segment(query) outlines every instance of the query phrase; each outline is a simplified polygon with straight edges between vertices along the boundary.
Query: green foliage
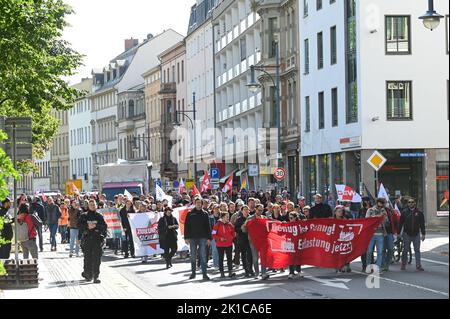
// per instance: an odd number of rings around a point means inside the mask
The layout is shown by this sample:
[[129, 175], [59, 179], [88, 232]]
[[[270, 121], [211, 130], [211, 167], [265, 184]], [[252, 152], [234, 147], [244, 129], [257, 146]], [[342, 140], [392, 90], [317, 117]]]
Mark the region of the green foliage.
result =
[[61, 39], [62, 33], [67, 24], [66, 16], [72, 13], [72, 9], [61, 0], [0, 0], [0, 115], [9, 116], [31, 116], [33, 120], [33, 150], [35, 158], [42, 158], [51, 145], [52, 139], [57, 133], [59, 123], [51, 114], [51, 109], [62, 110], [68, 110], [76, 99], [81, 96], [80, 92], [70, 87], [62, 78], [73, 75], [75, 70], [81, 65], [82, 56], [71, 48], [69, 43]]
[[[6, 156], [6, 154], [3, 149], [0, 148], [0, 201], [7, 197], [9, 193], [8, 192], [8, 185], [7, 181], [9, 177], [12, 177], [19, 178], [18, 174], [17, 173], [14, 169], [13, 164], [10, 158]], [[6, 140], [6, 134], [4, 133], [0, 130], [0, 144], [5, 138]]]

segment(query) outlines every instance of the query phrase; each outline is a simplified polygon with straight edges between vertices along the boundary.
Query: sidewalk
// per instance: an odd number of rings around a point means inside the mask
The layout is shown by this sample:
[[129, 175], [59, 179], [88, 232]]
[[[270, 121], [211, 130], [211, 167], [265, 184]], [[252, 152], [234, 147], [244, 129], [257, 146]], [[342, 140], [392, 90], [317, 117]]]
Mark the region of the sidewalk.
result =
[[148, 299], [150, 296], [112, 268], [102, 264], [100, 278], [102, 282], [99, 284], [87, 283], [81, 276], [83, 265], [83, 258], [69, 258], [69, 251], [65, 249], [69, 245], [58, 245], [58, 252], [49, 252], [50, 246], [44, 244], [44, 252], [39, 254], [39, 263], [38, 261], [40, 284], [39, 288], [29, 289], [5, 290], [0, 289], [0, 299]]

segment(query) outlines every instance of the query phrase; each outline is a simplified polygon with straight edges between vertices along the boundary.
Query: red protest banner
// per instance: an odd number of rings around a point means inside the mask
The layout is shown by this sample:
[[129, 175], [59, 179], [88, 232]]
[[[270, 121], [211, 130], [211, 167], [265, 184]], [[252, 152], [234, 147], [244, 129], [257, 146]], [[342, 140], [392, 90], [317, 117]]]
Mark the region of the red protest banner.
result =
[[372, 237], [384, 217], [353, 220], [321, 219], [288, 223], [283, 223], [274, 220], [256, 219], [248, 222], [247, 228], [252, 242], [259, 252], [262, 266], [276, 269], [285, 268], [291, 265], [308, 265], [325, 268], [340, 268], [361, 256], [366, 251]]

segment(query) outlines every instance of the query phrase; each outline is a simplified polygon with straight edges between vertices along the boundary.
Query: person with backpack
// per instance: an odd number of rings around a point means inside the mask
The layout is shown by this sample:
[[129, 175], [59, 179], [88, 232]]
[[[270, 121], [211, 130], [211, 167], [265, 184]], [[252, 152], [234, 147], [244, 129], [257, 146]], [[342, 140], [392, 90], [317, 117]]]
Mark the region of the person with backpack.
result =
[[46, 220], [46, 215], [44, 206], [41, 203], [41, 199], [38, 197], [36, 197], [31, 205], [30, 210], [32, 213], [36, 213], [42, 222], [43, 222], [42, 225], [37, 227], [38, 236], [39, 242], [39, 248], [40, 252], [43, 252], [43, 242], [44, 244], [42, 233], [43, 233], [43, 229], [44, 223]]
[[36, 219], [36, 215], [30, 214], [29, 203], [23, 203], [19, 208], [17, 222], [17, 240], [21, 245], [23, 253], [23, 259], [29, 259], [30, 253], [33, 259], [38, 259], [38, 249], [36, 241], [37, 233], [35, 224], [40, 223]]
[[8, 213], [8, 212], [11, 207], [11, 203], [12, 203], [11, 199], [7, 198], [1, 202], [2, 206], [0, 208], [0, 217], [3, 218], [3, 228], [0, 233], [1, 238], [9, 243], [0, 244], [0, 259], [9, 259], [11, 250], [11, 241], [13, 237], [13, 232], [11, 222], [11, 218]]

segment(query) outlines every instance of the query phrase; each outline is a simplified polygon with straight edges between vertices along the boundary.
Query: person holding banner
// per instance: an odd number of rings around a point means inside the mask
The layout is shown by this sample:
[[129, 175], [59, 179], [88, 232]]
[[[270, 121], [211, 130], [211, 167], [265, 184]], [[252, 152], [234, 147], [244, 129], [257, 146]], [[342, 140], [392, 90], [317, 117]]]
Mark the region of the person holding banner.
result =
[[250, 210], [248, 206], [244, 205], [241, 210], [242, 214], [236, 221], [235, 228], [238, 240], [237, 242], [239, 247], [239, 251], [241, 255], [243, 267], [245, 271], [245, 277], [247, 278], [254, 277], [256, 273], [252, 273], [251, 269], [252, 261], [252, 257], [250, 245], [248, 235], [245, 231], [244, 225], [250, 213]]
[[129, 258], [129, 254], [130, 252], [132, 258], [135, 258], [135, 252], [132, 234], [130, 223], [128, 218], [129, 214], [135, 214], [136, 212], [134, 208], [133, 204], [131, 200], [126, 200], [125, 207], [122, 208], [119, 213], [123, 230], [125, 235], [124, 242], [124, 259]]
[[378, 198], [376, 201], [376, 206], [372, 207], [367, 211], [366, 218], [370, 218], [375, 217], [384, 216], [384, 220], [377, 229], [375, 233], [370, 242], [367, 253], [367, 265], [372, 265], [372, 255], [374, 251], [374, 246], [376, 246], [377, 254], [377, 258], [376, 262], [378, 269], [378, 273], [381, 274], [382, 272], [383, 260], [384, 242], [384, 238], [387, 234], [386, 227], [386, 223], [388, 220], [388, 215], [385, 207], [386, 205], [386, 200], [383, 198]]
[[[289, 268], [290, 273], [288, 277], [288, 279], [290, 279], [291, 280], [296, 278], [296, 276], [301, 276], [301, 265], [290, 265]], [[301, 220], [300, 216], [299, 214], [295, 212], [291, 212], [290, 214], [289, 212], [289, 221], [292, 222], [296, 222]], [[297, 272], [297, 275], [294, 273]]]
[[224, 267], [224, 255], [226, 254], [227, 258], [227, 262], [229, 277], [232, 278], [237, 275], [233, 272], [233, 261], [232, 257], [233, 241], [236, 236], [235, 232], [234, 227], [229, 221], [230, 217], [228, 212], [221, 212], [219, 221], [215, 224], [212, 233], [213, 238], [215, 239], [219, 255], [219, 269], [221, 274], [221, 278], [225, 278]]
[[[333, 212], [333, 217], [336, 219], [353, 219], [351, 215], [347, 214], [346, 215], [345, 207], [341, 205], [337, 205], [339, 206], [336, 206]], [[350, 264], [346, 264], [343, 268], [339, 269], [336, 269], [336, 273], [340, 272], [343, 273], [349, 273], [352, 271], [350, 267]]]
[[207, 253], [207, 249], [211, 246], [212, 232], [210, 227], [208, 213], [202, 209], [203, 203], [202, 198], [195, 198], [195, 208], [190, 212], [187, 215], [185, 223], [185, 233], [184, 235], [186, 244], [190, 246], [191, 257], [191, 269], [192, 273], [189, 279], [195, 279], [196, 275], [196, 266], [197, 254], [200, 254], [201, 266], [204, 280], [210, 280], [207, 274], [207, 261], [206, 257]]
[[158, 224], [158, 230], [160, 245], [161, 248], [164, 249], [164, 258], [166, 262], [166, 268], [168, 269], [172, 267], [172, 258], [176, 253], [178, 249], [177, 243], [178, 239], [178, 235], [177, 230], [180, 227], [176, 218], [172, 216], [173, 209], [170, 207], [166, 207], [164, 211], [164, 216], [159, 219]]
[[314, 197], [315, 203], [314, 207], [311, 208], [310, 214], [312, 219], [331, 218], [333, 214], [332, 215], [332, 210], [330, 206], [329, 205], [322, 202], [323, 198], [321, 194], [316, 194]]

